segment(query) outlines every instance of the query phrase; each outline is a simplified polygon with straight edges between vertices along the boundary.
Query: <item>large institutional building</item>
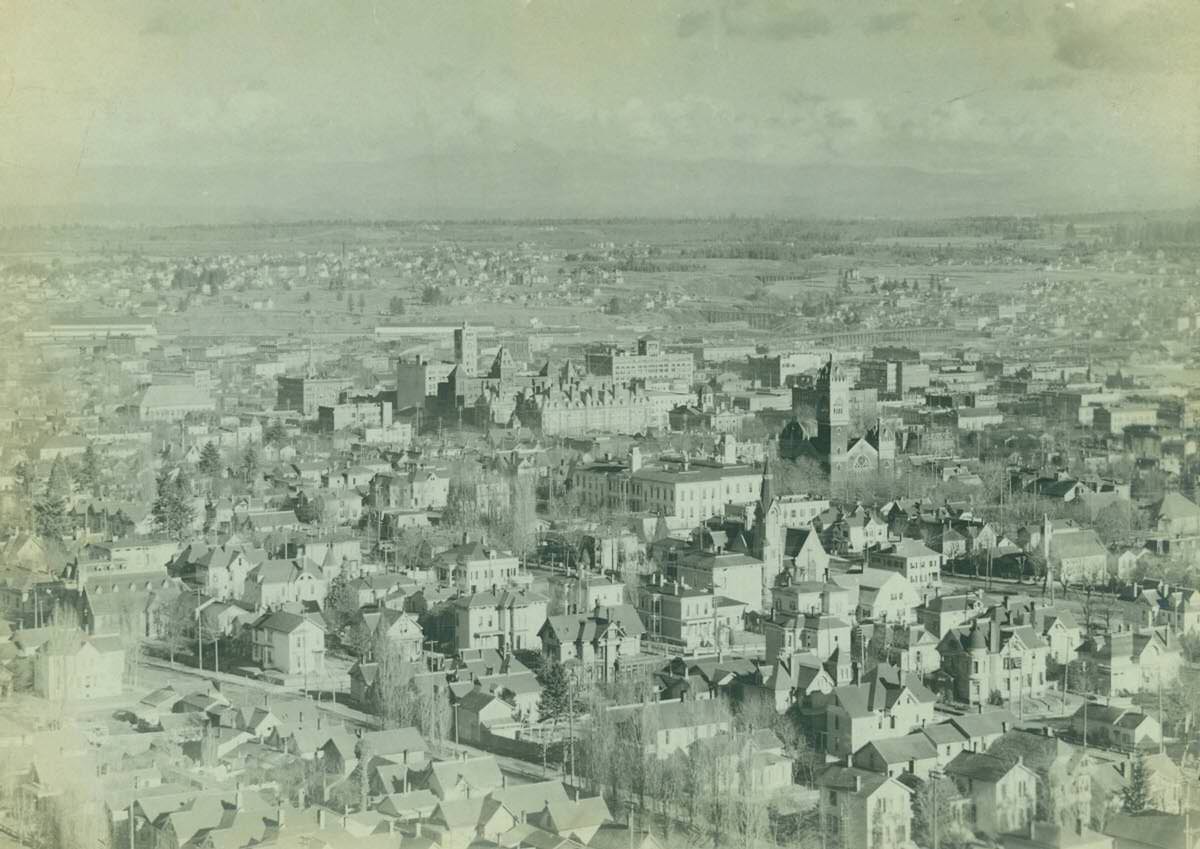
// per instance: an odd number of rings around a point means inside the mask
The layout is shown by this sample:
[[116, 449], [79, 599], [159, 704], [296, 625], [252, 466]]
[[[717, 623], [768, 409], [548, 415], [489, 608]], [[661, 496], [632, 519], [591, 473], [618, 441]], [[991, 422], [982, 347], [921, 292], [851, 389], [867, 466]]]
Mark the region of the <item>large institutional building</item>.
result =
[[614, 383], [626, 384], [632, 380], [641, 380], [650, 383], [692, 383], [694, 375], [695, 364], [693, 354], [663, 352], [657, 340], [644, 337], [639, 339], [635, 351], [623, 350], [614, 345], [605, 345], [585, 353], [585, 368], [589, 374], [599, 377], [609, 377]]
[[727, 504], [748, 505], [758, 501], [763, 479], [761, 468], [735, 462], [693, 461], [683, 457], [679, 462], [651, 467], [643, 467], [639, 448], [631, 451], [629, 463], [613, 462], [596, 463], [576, 470], [573, 474], [573, 484], [587, 505], [637, 512], [659, 513], [663, 516], [698, 522], [722, 515]]
[[787, 460], [805, 456], [815, 457], [829, 472], [831, 482], [835, 485], [854, 474], [891, 473], [895, 468], [896, 439], [894, 431], [880, 419], [864, 435], [852, 437], [850, 407], [851, 382], [830, 356], [818, 374], [816, 385], [816, 434], [809, 434], [798, 420], [794, 420], [785, 427], [780, 437], [780, 455]]

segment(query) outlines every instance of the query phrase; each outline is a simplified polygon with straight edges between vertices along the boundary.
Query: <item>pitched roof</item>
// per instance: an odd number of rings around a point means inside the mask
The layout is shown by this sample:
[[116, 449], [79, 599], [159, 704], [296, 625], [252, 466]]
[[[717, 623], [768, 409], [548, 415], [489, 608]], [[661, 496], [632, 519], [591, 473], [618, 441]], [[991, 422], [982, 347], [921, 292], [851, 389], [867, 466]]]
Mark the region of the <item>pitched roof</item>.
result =
[[873, 748], [886, 764], [906, 763], [913, 760], [935, 759], [937, 755], [935, 748], [928, 738], [919, 732], [894, 738], [889, 738], [873, 741], [865, 744], [863, 748]]
[[945, 771], [950, 774], [966, 777], [974, 780], [994, 783], [998, 781], [1016, 766], [1016, 761], [1009, 761], [993, 755], [988, 754], [963, 751], [947, 764]]

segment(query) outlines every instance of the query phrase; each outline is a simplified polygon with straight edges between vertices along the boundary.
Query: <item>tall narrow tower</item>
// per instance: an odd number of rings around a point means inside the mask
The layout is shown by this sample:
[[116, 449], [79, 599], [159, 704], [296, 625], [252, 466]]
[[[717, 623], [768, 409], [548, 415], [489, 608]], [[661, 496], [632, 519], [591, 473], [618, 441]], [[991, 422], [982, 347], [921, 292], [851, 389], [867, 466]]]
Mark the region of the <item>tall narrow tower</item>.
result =
[[849, 400], [850, 380], [835, 364], [832, 354], [818, 374], [817, 385], [818, 394], [817, 423], [818, 427], [817, 442], [827, 459], [831, 482], [841, 480], [844, 475], [849, 437]]
[[455, 361], [462, 369], [467, 376], [475, 376], [478, 365], [478, 331], [465, 322], [459, 328], [454, 329], [454, 345]]

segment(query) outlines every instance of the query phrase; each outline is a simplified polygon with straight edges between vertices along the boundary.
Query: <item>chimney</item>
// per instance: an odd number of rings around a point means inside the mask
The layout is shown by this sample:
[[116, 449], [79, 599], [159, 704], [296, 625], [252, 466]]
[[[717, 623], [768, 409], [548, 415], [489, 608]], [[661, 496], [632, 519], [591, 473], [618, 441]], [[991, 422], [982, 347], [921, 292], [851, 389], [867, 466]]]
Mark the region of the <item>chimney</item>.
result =
[[855, 774], [855, 793], [862, 793], [862, 779], [861, 775]]
[[989, 651], [995, 653], [1000, 652], [1000, 625], [997, 617], [993, 615], [990, 625], [990, 642]]
[[306, 804], [307, 800], [305, 788], [301, 787], [298, 792], [298, 810], [305, 810], [307, 806]]
[[239, 783], [236, 787], [235, 794], [235, 811], [241, 811], [243, 807], [243, 792]]
[[419, 818], [414, 822], [415, 836], [420, 838], [422, 831], [422, 823]]
[[285, 807], [281, 804], [277, 809], [277, 826], [282, 829], [285, 824], [286, 816]]
[[507, 786], [507, 775], [502, 772], [501, 779], [502, 789], [505, 789]]

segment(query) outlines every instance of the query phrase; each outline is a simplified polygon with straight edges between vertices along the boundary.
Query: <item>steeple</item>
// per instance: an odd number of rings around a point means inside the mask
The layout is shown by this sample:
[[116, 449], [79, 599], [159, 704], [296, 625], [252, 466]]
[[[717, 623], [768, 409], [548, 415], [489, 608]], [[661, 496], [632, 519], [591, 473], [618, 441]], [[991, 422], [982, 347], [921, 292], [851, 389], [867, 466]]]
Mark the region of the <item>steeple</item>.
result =
[[760, 508], [764, 516], [766, 515], [773, 502], [775, 496], [774, 487], [774, 478], [770, 467], [769, 454], [764, 457], [762, 480], [760, 492]]

